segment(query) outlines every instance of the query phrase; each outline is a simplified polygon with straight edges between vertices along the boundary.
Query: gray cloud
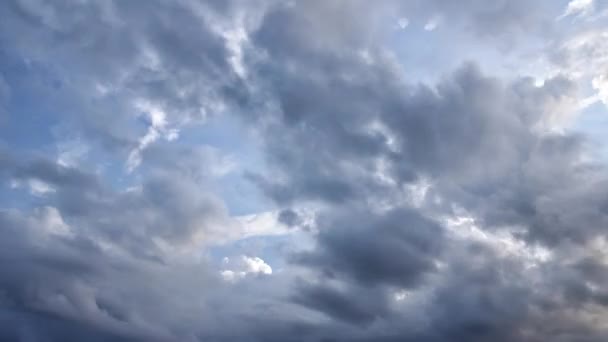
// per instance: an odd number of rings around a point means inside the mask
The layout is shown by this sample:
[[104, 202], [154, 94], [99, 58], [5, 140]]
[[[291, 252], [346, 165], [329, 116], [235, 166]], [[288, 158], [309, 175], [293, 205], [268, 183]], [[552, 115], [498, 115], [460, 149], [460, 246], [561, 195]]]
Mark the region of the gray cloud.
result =
[[[295, 260], [321, 272], [321, 277], [343, 277], [360, 285], [384, 283], [409, 286], [420, 270], [431, 269], [433, 257], [455, 264], [450, 254], [442, 255], [435, 248], [425, 249], [428, 255], [409, 254], [420, 235], [407, 236], [401, 246], [399, 236], [390, 234], [354, 203], [388, 203], [399, 208], [400, 191], [393, 184], [406, 185], [421, 179], [431, 180], [431, 193], [443, 201], [439, 207], [428, 195], [425, 209], [437, 214], [454, 213], [454, 207], [463, 208], [477, 219], [483, 229], [498, 230], [515, 227], [523, 232], [524, 244], [537, 242], [554, 248], [563, 243], [584, 244], [603, 234], [604, 218], [601, 196], [590, 189], [601, 189], [605, 169], [581, 159], [585, 152], [584, 137], [547, 133], [545, 124], [571, 103], [576, 91], [574, 83], [559, 75], [538, 88], [527, 78], [505, 81], [486, 76], [473, 65], [468, 65], [447, 76], [434, 87], [409, 84], [397, 76], [397, 69], [390, 59], [380, 53], [364, 59], [357, 53], [374, 45], [352, 37], [318, 36], [313, 33], [317, 28], [306, 7], [299, 11], [296, 6], [271, 13], [254, 36], [257, 46], [270, 55], [272, 65], [260, 65], [261, 83], [270, 87], [264, 93], [276, 95], [276, 112], [264, 123], [268, 132], [265, 136], [270, 160], [282, 177], [255, 179], [279, 203], [322, 201], [329, 213], [346, 211], [348, 219], [327, 224], [318, 222], [318, 249], [311, 254], [300, 255]], [[465, 267], [462, 273], [472, 272], [471, 277], [447, 279], [447, 286], [436, 289], [438, 298], [449, 298], [455, 302], [438, 299], [430, 309], [430, 329], [440, 329], [439, 333], [421, 332], [417, 340], [496, 340], [509, 341], [542, 340], [553, 333], [547, 331], [537, 336], [530, 327], [537, 318], [531, 316], [545, 295], [528, 292], [530, 284], [501, 283], [488, 260], [480, 274]], [[342, 320], [354, 322], [373, 321], [376, 309], [355, 293], [348, 296], [332, 288], [312, 286], [301, 290], [298, 302]], [[414, 234], [427, 234], [427, 246], [440, 246], [441, 234], [434, 234], [425, 226], [411, 225]], [[479, 297], [488, 287], [498, 291], [487, 299]], [[396, 219], [394, 227], [408, 227], [407, 219]], [[581, 325], [577, 329], [592, 336], [592, 327]], [[518, 274], [518, 266], [500, 271], [512, 275]], [[567, 300], [557, 304], [561, 313], [570, 305]], [[385, 171], [391, 185], [375, 175]], [[474, 287], [468, 295], [464, 283]], [[380, 170], [377, 161], [384, 162]]]
[[[50, 106], [49, 111], [65, 113], [62, 124], [76, 125], [74, 129], [86, 135], [89, 142], [97, 142], [103, 147], [125, 155], [139, 144], [137, 140], [145, 133], [133, 118], [151, 107], [165, 113], [168, 127], [178, 128], [187, 122], [204, 120], [208, 116], [218, 115], [229, 101], [223, 101], [224, 93], [230, 93], [230, 89], [241, 86], [241, 82], [229, 63], [230, 53], [223, 32], [233, 26], [230, 5], [219, 6], [213, 3], [178, 2], [174, 3], [152, 2], [131, 3], [111, 2], [105, 4], [90, 2], [86, 3], [56, 2], [44, 4], [28, 1], [11, 1], [3, 4], [2, 32], [0, 40], [7, 47], [2, 56], [7, 65], [11, 63], [27, 70], [8, 81], [23, 84], [23, 95], [15, 93], [14, 96], [37, 96]], [[45, 77], [53, 79], [53, 87], [41, 87], [46, 81]]]
[[[296, 286], [296, 293], [293, 299], [294, 301], [312, 309], [322, 312], [335, 319], [357, 325], [367, 325], [378, 317], [386, 316], [388, 312], [386, 301], [386, 297], [379, 293], [373, 295], [368, 291], [361, 291], [355, 288], [351, 288], [344, 291], [339, 290], [326, 285], [314, 285], [305, 283], [301, 283]], [[352, 299], [359, 297], [356, 301]]]
[[[8, 108], [7, 108], [10, 97], [10, 89], [8, 85], [2, 76], [2, 74], [0, 74], [0, 115], [5, 116], [3, 117], [7, 116]], [[1, 120], [5, 120], [4, 118]]]
[[442, 240], [442, 230], [436, 223], [419, 215], [418, 213], [403, 209], [399, 209], [383, 214], [376, 214], [350, 208], [346, 213], [322, 220], [318, 223], [320, 232], [318, 237], [319, 249], [316, 253], [296, 256], [297, 261], [317, 268], [332, 276], [345, 275], [363, 284], [372, 285], [384, 283], [405, 287], [416, 287], [425, 273], [435, 269], [433, 258], [439, 257]]

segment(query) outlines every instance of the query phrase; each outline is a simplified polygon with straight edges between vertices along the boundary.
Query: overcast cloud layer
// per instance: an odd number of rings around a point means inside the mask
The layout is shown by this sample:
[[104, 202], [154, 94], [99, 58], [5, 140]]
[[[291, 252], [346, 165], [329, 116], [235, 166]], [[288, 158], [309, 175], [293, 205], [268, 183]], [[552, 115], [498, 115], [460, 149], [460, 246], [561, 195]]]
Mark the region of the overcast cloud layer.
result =
[[599, 342], [608, 340], [608, 104], [608, 5], [601, 0], [385, 1], [343, 0], [185, 0], [75, 1], [9, 0], [0, 2], [0, 341], [223, 341]]

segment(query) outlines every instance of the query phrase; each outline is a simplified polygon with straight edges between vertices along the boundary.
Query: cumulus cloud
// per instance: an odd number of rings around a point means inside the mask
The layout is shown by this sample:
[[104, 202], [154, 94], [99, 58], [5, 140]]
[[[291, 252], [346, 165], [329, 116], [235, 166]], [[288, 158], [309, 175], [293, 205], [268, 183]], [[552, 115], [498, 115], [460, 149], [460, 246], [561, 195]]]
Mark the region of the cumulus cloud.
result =
[[591, 11], [594, 4], [594, 0], [573, 0], [568, 3], [562, 15], [557, 18], [560, 19], [573, 15], [581, 16], [587, 14]]
[[251, 274], [252, 275], [272, 275], [272, 268], [263, 259], [256, 257], [241, 256], [237, 263], [231, 261], [227, 256], [223, 260], [224, 267], [230, 266], [234, 269], [225, 269], [220, 272], [221, 276], [227, 281], [232, 282]]

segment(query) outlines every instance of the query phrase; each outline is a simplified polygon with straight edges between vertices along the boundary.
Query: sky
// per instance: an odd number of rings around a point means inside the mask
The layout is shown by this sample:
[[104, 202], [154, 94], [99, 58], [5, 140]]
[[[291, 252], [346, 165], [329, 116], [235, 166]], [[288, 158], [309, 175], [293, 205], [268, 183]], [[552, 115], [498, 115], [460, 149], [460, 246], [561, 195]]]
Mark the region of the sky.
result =
[[377, 0], [8, 0], [0, 2], [0, 341], [39, 342], [103, 341], [268, 342], [398, 341], [403, 342], [599, 342], [608, 340], [608, 59], [608, 2], [601, 0]]

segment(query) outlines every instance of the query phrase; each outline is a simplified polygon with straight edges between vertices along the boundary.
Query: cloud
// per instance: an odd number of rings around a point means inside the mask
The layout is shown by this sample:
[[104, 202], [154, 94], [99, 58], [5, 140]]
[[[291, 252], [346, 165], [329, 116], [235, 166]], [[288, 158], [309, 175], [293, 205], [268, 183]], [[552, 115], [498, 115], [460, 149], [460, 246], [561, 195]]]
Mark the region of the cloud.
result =
[[[168, 173], [152, 175], [141, 187], [116, 192], [111, 190], [95, 175], [70, 167], [63, 166], [42, 158], [20, 160], [10, 156], [6, 156], [4, 167], [0, 170], [5, 172], [6, 176], [19, 181], [26, 181], [37, 186], [32, 190], [46, 195], [51, 203], [55, 203], [64, 215], [76, 222], [83, 233], [99, 235], [123, 246], [133, 253], [144, 253], [151, 256], [162, 252], [163, 248], [177, 247], [191, 248], [205, 240], [210, 241], [223, 236], [221, 230], [237, 224], [229, 218], [222, 203], [209, 194], [196, 192], [199, 185], [195, 179]], [[232, 233], [227, 230], [226, 237]]]
[[[603, 167], [585, 160], [584, 141], [578, 136], [552, 132], [552, 128], [576, 109], [576, 85], [566, 77], [557, 76], [539, 87], [525, 77], [505, 81], [486, 76], [474, 65], [467, 65], [446, 76], [434, 86], [412, 85], [395, 76], [398, 72], [391, 60], [380, 54], [370, 56], [374, 63], [343, 52], [365, 47], [365, 41], [345, 38], [327, 48], [318, 48], [326, 42], [311, 41], [303, 25], [288, 26], [282, 17], [291, 17], [293, 22], [308, 20], [309, 13], [289, 8], [270, 13], [251, 40], [274, 60], [272, 66], [260, 66], [260, 70], [274, 75], [266, 93], [276, 95], [275, 112], [265, 112], [270, 118], [265, 121], [267, 154], [278, 175], [268, 179], [259, 175], [253, 179], [278, 203], [320, 203], [323, 208], [317, 221], [317, 250], [297, 255], [293, 261], [319, 272], [319, 277], [333, 279], [346, 287], [361, 286], [367, 295], [386, 298], [391, 286], [409, 287], [418, 284], [420, 275], [447, 272], [441, 265], [454, 263], [449, 254], [440, 253], [443, 240], [441, 230], [428, 223], [409, 225], [407, 216], [384, 220], [373, 220], [386, 206], [398, 213], [411, 205], [399, 188], [386, 184], [411, 184], [423, 179], [432, 181], [421, 205], [433, 215], [453, 215], [459, 207], [480, 220], [482, 229], [505, 231], [531, 245], [539, 243], [550, 248], [569, 243], [584, 244], [603, 234], [592, 227], [602, 227], [605, 218], [599, 201], [587, 189], [575, 194], [573, 190], [580, 187], [598, 188], [595, 184], [603, 181]], [[420, 332], [419, 340], [433, 340], [455, 336], [459, 339], [521, 340], [526, 337], [513, 332], [530, 324], [519, 317], [533, 307], [522, 302], [513, 312], [499, 310], [483, 320], [486, 308], [472, 309], [471, 320], [429, 317], [431, 326], [446, 324], [445, 336], [439, 337], [430, 332]], [[297, 302], [341, 320], [360, 322], [374, 322], [376, 309], [357, 295], [332, 286], [309, 284], [295, 290]], [[503, 297], [519, 296], [520, 285], [505, 284]], [[447, 297], [463, 298], [456, 287], [445, 289]], [[338, 211], [347, 220], [323, 221], [322, 217], [334, 217]], [[565, 199], [559, 192], [565, 185], [572, 197]], [[586, 203], [566, 210], [558, 202], [574, 204]], [[430, 310], [443, 310], [446, 304], [439, 301]], [[498, 280], [491, 277], [489, 286], [499, 286]], [[439, 203], [427, 202], [432, 195], [440, 199]], [[376, 210], [367, 213], [359, 205]], [[400, 228], [406, 235], [400, 244]], [[529, 283], [520, 290], [527, 295]], [[577, 222], [588, 222], [583, 230]], [[379, 124], [386, 130], [373, 130]], [[518, 273], [513, 269], [506, 269], [509, 274]], [[479, 281], [474, 277], [464, 283]], [[374, 176], [383, 173], [382, 181]]]
[[377, 214], [361, 211], [357, 215], [350, 211], [332, 218], [321, 218], [318, 240], [319, 244], [317, 251], [296, 256], [296, 261], [320, 270], [332, 277], [344, 276], [362, 284], [373, 285], [385, 283], [403, 287], [414, 287], [419, 284], [424, 274], [435, 269], [434, 259], [439, 256], [442, 240], [442, 230], [437, 224], [408, 210], [399, 209], [387, 213]]
[[[3, 4], [2, 43], [11, 47], [4, 60], [26, 60], [41, 73], [27, 73], [27, 84], [36, 84], [44, 74], [54, 78], [61, 87], [61, 92], [51, 89], [42, 89], [41, 97], [53, 102], [52, 110], [66, 113], [65, 122], [75, 123], [80, 131], [99, 144], [122, 151], [128, 168], [135, 168], [142, 149], [161, 136], [172, 140], [181, 125], [193, 121], [200, 121], [223, 110], [221, 107], [227, 103], [221, 99], [235, 81], [239, 83], [238, 77], [231, 69], [228, 59], [229, 54], [228, 43], [219, 30], [219, 25], [228, 26], [230, 18], [222, 17], [211, 4], [183, 2], [178, 4], [164, 5], [159, 3], [143, 5], [78, 3], [61, 2], [41, 5], [26, 1], [17, 1]], [[135, 117], [142, 110], [152, 119], [146, 133], [141, 135]], [[8, 32], [22, 32], [22, 41]], [[74, 17], [67, 18], [66, 12], [76, 13]]]
[[8, 85], [0, 73], [0, 115], [5, 116], [7, 115], [8, 108], [7, 107], [10, 96], [10, 89]]
[[[602, 286], [606, 281], [606, 166], [591, 151], [586, 135], [569, 128], [581, 104], [579, 91], [588, 78], [598, 100], [603, 100], [603, 78], [592, 69], [603, 64], [599, 30], [591, 20], [588, 32], [566, 30], [567, 20], [554, 20], [564, 9], [549, 2], [505, 1], [424, 2], [314, 1], [179, 1], [173, 2], [67, 2], [7, 1], [0, 6], [0, 106], [10, 104], [12, 121], [0, 150], [0, 259], [9, 261], [0, 266], [0, 339], [66, 341], [421, 341], [605, 341], [608, 329], [604, 322], [608, 295]], [[541, 40], [545, 45], [537, 51], [559, 68], [540, 83], [518, 73], [497, 75], [483, 61], [489, 48], [530, 59], [526, 48]], [[437, 47], [451, 40], [476, 41], [477, 51], [442, 56], [451, 70], [430, 81], [418, 79], [402, 64], [433, 38]], [[246, 180], [257, 186], [270, 201], [267, 208], [236, 215], [218, 189], [231, 184], [249, 200]], [[406, 54], [396, 55], [395, 25], [436, 29], [432, 34], [407, 29]], [[247, 133], [226, 137], [218, 126], [204, 126], [211, 120], [237, 120]], [[262, 156], [258, 166], [230, 148], [246, 144]], [[585, 2], [569, 3], [567, 16], [589, 8]], [[87, 148], [67, 148], [78, 140]], [[59, 156], [48, 155], [58, 145]]]
[[435, 16], [431, 18], [430, 18], [426, 24], [424, 26], [424, 30], [428, 31], [432, 31], [436, 29], [439, 25], [441, 21], [441, 19], [439, 16]]
[[404, 18], [400, 18], [397, 22], [398, 27], [403, 30], [404, 29], [409, 25], [409, 20], [407, 18], [403, 17]]
[[142, 102], [135, 105], [136, 107], [145, 113], [149, 120], [149, 126], [147, 131], [144, 136], [140, 138], [138, 146], [130, 152], [127, 161], [127, 168], [128, 172], [132, 172], [141, 162], [141, 155], [142, 151], [159, 138], [163, 137], [169, 141], [175, 140], [179, 135], [179, 131], [176, 129], [167, 129], [167, 121], [166, 114], [161, 110], [146, 102]]
[[[239, 262], [237, 262], [236, 269], [223, 269], [220, 273], [224, 280], [231, 282], [235, 281], [248, 275], [272, 275], [272, 267], [266, 263], [262, 258], [256, 257], [241, 256]], [[228, 266], [229, 264], [233, 264], [229, 258], [225, 257], [223, 261], [224, 266]]]
[[606, 91], [605, 71], [608, 67], [604, 47], [606, 34], [603, 29], [599, 27], [580, 32], [570, 37], [562, 42], [551, 55], [556, 66], [560, 71], [574, 78], [582, 79], [586, 83], [591, 86], [594, 92], [586, 99], [587, 106], [596, 101], [601, 101], [605, 106], [607, 102], [606, 95]]
[[594, 4], [594, 0], [573, 0], [568, 3], [566, 8], [562, 14], [558, 18], [558, 20], [562, 19], [568, 16], [574, 15], [581, 16], [587, 14], [591, 11]]
[[382, 298], [372, 297], [369, 292], [357, 293], [357, 289], [348, 289], [344, 291], [327, 286], [301, 283], [297, 285], [293, 300], [309, 308], [320, 311], [335, 319], [348, 322], [352, 324], [361, 325], [368, 324], [377, 317], [387, 314]]

